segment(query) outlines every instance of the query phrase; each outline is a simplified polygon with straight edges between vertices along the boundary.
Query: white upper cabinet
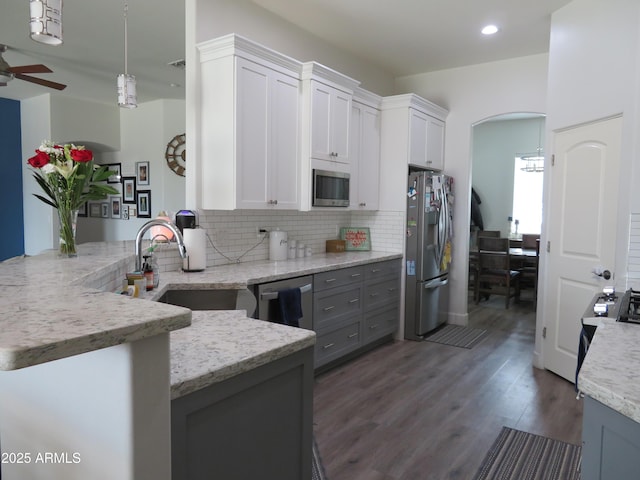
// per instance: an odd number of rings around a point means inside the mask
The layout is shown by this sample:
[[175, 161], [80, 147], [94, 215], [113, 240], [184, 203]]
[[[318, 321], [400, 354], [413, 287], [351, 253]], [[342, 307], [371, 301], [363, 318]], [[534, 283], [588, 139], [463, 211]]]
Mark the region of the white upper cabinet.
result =
[[299, 63], [235, 35], [228, 36], [198, 45], [201, 57], [202, 88], [200, 93], [201, 103], [201, 140], [199, 161], [201, 197], [201, 209], [296, 209], [300, 207], [299, 198], [300, 157], [299, 144]]
[[350, 134], [353, 92], [360, 82], [315, 62], [308, 62], [302, 65], [301, 77], [303, 106], [301, 116], [301, 210], [311, 209], [312, 183], [312, 172], [314, 168], [353, 174], [350, 162]]
[[[407, 143], [399, 146], [398, 154], [405, 153], [408, 164], [426, 169], [437, 170], [444, 170], [444, 142], [446, 110], [413, 94], [384, 97], [382, 108], [385, 114], [396, 118], [395, 125], [390, 127], [392, 131], [389, 135], [395, 136], [396, 141], [402, 141]], [[393, 138], [388, 138], [389, 142], [394, 142]]]
[[382, 122], [379, 207], [380, 210], [401, 211], [406, 210], [406, 185], [407, 165], [439, 171], [444, 169], [444, 139], [447, 110], [414, 94], [405, 94], [382, 98], [381, 108]]
[[351, 200], [350, 209], [355, 210], [377, 210], [379, 201], [379, 180], [381, 125], [381, 116], [379, 106], [382, 98], [358, 88], [353, 100], [352, 107], [350, 145], [350, 157], [352, 165], [351, 188], [350, 196]]

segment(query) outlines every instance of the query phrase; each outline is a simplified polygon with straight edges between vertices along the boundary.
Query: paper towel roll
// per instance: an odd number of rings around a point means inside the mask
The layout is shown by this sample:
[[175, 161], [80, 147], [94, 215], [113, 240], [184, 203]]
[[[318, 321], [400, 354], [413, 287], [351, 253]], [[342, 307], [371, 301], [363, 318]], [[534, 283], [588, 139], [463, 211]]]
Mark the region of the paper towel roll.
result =
[[203, 271], [206, 267], [206, 233], [205, 229], [199, 228], [192, 229], [186, 228], [183, 231], [183, 237], [188, 257], [183, 260], [183, 271]]
[[288, 251], [287, 232], [282, 231], [278, 230], [272, 230], [269, 235], [270, 236], [269, 253], [269, 258], [273, 261], [286, 260], [288, 255]]

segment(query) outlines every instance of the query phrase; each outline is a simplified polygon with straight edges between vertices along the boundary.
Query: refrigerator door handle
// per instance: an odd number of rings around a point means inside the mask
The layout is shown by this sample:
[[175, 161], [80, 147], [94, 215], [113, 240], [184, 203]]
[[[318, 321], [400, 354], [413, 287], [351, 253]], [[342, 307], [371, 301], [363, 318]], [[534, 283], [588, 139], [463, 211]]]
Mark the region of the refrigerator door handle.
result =
[[444, 279], [438, 279], [432, 280], [424, 284], [424, 288], [427, 289], [433, 289], [438, 288], [444, 286], [448, 284], [448, 277]]

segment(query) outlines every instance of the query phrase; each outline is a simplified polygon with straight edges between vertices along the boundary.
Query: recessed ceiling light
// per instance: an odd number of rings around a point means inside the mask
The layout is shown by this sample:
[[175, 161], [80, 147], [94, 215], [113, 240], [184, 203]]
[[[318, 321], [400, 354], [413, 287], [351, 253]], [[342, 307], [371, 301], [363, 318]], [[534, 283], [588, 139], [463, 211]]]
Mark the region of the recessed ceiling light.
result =
[[495, 25], [486, 25], [481, 31], [482, 34], [487, 35], [492, 35], [498, 32], [499, 30], [499, 28]]

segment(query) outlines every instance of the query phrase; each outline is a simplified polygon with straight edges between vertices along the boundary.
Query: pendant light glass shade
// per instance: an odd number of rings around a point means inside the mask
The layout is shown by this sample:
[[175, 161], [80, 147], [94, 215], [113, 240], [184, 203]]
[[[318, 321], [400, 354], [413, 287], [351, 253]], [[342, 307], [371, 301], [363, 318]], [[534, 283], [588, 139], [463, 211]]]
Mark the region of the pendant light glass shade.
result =
[[136, 83], [135, 76], [129, 75], [127, 71], [128, 59], [128, 24], [127, 20], [128, 10], [128, 4], [125, 2], [124, 11], [124, 74], [118, 74], [117, 81], [118, 105], [124, 108], [137, 108]]
[[60, 45], [63, 41], [62, 16], [62, 8], [63, 0], [30, 0], [30, 37], [37, 42], [50, 45]]
[[135, 76], [127, 74], [119, 74], [117, 78], [118, 104], [120, 107], [127, 108], [137, 108], [136, 85]]

